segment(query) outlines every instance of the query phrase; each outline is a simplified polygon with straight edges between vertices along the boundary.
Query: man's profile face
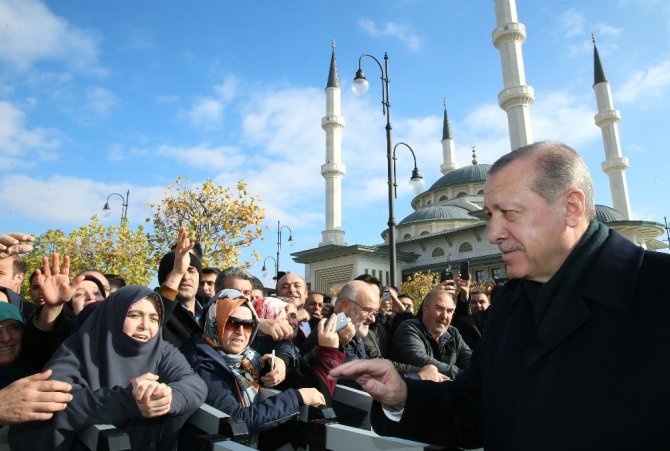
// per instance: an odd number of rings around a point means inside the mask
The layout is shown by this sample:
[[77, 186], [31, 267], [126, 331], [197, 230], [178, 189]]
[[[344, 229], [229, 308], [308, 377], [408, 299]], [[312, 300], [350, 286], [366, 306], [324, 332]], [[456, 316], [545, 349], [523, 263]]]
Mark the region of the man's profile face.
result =
[[16, 292], [20, 292], [20, 287], [26, 274], [20, 273], [14, 273], [14, 257], [7, 257], [9, 258], [0, 259], [0, 286], [6, 287]]
[[436, 338], [444, 334], [451, 323], [456, 306], [450, 294], [445, 291], [443, 292], [436, 292], [432, 293], [430, 298], [424, 306], [423, 311], [423, 320], [424, 324], [430, 333]]
[[345, 313], [351, 319], [356, 331], [356, 335], [359, 339], [365, 337], [369, 332], [369, 325], [375, 322], [375, 317], [378, 310], [380, 301], [379, 294], [379, 289], [365, 282], [361, 282], [363, 288], [360, 289], [356, 299], [349, 303], [348, 307]]
[[510, 163], [491, 175], [486, 182], [484, 192], [484, 207], [489, 214], [488, 239], [492, 244], [497, 244], [502, 254], [503, 260], [507, 266], [507, 272], [511, 278], [523, 278], [544, 283], [549, 280], [565, 260], [571, 249], [570, 245], [566, 243], [566, 209], [561, 198], [552, 206], [544, 198], [530, 189], [531, 181], [529, 174], [535, 174], [535, 165], [532, 158], [524, 158]]
[[483, 293], [476, 293], [471, 295], [469, 303], [471, 312], [481, 311], [485, 311], [490, 305], [488, 297]]
[[200, 286], [207, 295], [211, 298], [215, 293], [215, 281], [218, 274], [210, 273], [206, 273], [208, 274], [203, 273], [200, 278]]
[[301, 308], [305, 303], [307, 295], [307, 288], [304, 279], [298, 275], [293, 273], [289, 273], [281, 277], [277, 286], [277, 295], [282, 297], [289, 298], [292, 303], [298, 308]]
[[313, 317], [321, 319], [322, 317], [322, 311], [324, 302], [323, 295], [313, 292], [308, 295], [305, 304], [305, 310]]

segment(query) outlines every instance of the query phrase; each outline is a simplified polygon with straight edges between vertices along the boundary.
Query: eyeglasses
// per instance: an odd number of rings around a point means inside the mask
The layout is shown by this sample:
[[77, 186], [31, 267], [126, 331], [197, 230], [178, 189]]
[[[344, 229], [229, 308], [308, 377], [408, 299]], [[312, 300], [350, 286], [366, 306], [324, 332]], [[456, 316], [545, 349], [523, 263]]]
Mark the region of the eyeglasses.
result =
[[17, 324], [13, 324], [3, 328], [0, 328], [0, 335], [4, 332], [6, 332], [11, 335], [17, 335], [22, 332], [23, 332], [23, 328], [21, 325]]
[[371, 308], [363, 307], [362, 305], [355, 301], [351, 299], [346, 299], [349, 301], [353, 303], [359, 307], [366, 316], [366, 317], [370, 317], [375, 315], [377, 312], [378, 308]]
[[254, 321], [251, 319], [242, 319], [235, 317], [230, 316], [227, 320], [225, 325], [225, 329], [226, 329], [230, 332], [238, 330], [242, 325], [244, 333], [248, 334], [252, 332], [254, 324]]

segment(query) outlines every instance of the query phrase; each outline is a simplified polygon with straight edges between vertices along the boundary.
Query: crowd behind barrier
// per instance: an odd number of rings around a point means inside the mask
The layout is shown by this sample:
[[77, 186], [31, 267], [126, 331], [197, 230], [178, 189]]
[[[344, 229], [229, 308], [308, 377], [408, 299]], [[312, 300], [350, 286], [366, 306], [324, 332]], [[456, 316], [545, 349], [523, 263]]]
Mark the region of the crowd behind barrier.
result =
[[[254, 289], [254, 277], [242, 269], [207, 270], [212, 276], [199, 281], [202, 271], [196, 246], [181, 229], [174, 249], [162, 259], [158, 269], [160, 286], [153, 290], [126, 284], [121, 276], [90, 270], [73, 276], [69, 274], [69, 256], [44, 256], [42, 267], [34, 270], [29, 279], [38, 304], [32, 304], [16, 295], [17, 284], [7, 288], [6, 304], [0, 304], [0, 337], [17, 341], [15, 360], [0, 363], [0, 372], [6, 386], [43, 368], [50, 370], [47, 377], [66, 384], [56, 390], [64, 401], [48, 407], [42, 419], [5, 420], [4, 434], [15, 450], [43, 447], [98, 449], [168, 449], [171, 444], [165, 443], [166, 428], [176, 428], [168, 442], [179, 440], [178, 449], [222, 449], [227, 446], [267, 449], [308, 449], [309, 422], [355, 424], [350, 433], [370, 432], [369, 414], [372, 398], [351, 380], [340, 386], [328, 377], [330, 370], [346, 361], [368, 357], [363, 338], [375, 334], [375, 343], [384, 342], [374, 357], [385, 358], [389, 351], [389, 337], [396, 316], [405, 320], [413, 317], [392, 286], [383, 288], [378, 280], [365, 274], [345, 285], [335, 300], [321, 293], [309, 292], [303, 278], [290, 272], [277, 281], [277, 297], [248, 298]], [[192, 375], [205, 377], [208, 387], [178, 384], [173, 360], [183, 353], [193, 366]], [[207, 397], [207, 404], [188, 406], [188, 420], [164, 422], [160, 419], [178, 416], [175, 400], [187, 398], [197, 401], [196, 392]], [[411, 368], [411, 376], [442, 379], [432, 367], [420, 374], [421, 368]], [[14, 235], [5, 238], [27, 244], [30, 238]], [[0, 264], [21, 259], [15, 251]], [[380, 330], [369, 327], [377, 322], [384, 332], [382, 340], [377, 339]], [[161, 371], [161, 355], [171, 355]], [[225, 374], [225, 379], [211, 378], [208, 374]], [[457, 292], [453, 284], [446, 288], [452, 296]], [[215, 290], [213, 295], [204, 294], [204, 289]], [[193, 377], [181, 371], [180, 379]], [[162, 423], [161, 428], [143, 426]]]

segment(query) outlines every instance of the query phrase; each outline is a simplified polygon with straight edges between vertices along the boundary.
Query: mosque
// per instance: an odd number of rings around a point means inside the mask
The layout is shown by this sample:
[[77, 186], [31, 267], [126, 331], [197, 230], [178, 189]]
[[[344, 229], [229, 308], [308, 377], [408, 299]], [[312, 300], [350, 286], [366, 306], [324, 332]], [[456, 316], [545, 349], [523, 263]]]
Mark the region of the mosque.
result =
[[[441, 177], [411, 201], [413, 212], [398, 222], [395, 235], [397, 251], [395, 280], [398, 285], [412, 273], [430, 271], [437, 272], [448, 267], [457, 268], [462, 261], [469, 261], [471, 274], [477, 283], [506, 276], [506, 269], [497, 246], [488, 243], [483, 202], [483, 188], [490, 165], [478, 163], [473, 145], [471, 164], [459, 168], [455, 156], [455, 147], [445, 105], [442, 138], [443, 162], [440, 166]], [[326, 90], [326, 114], [322, 119], [322, 127], [326, 134], [326, 161], [321, 168], [326, 188], [326, 224], [318, 247], [293, 253], [294, 262], [305, 264], [305, 278], [311, 289], [326, 292], [337, 289], [357, 275], [368, 273], [380, 279], [383, 284], [390, 284], [389, 245], [389, 229], [382, 231], [384, 243], [376, 245], [345, 244], [341, 220], [341, 182], [347, 170], [341, 160], [341, 135], [346, 124], [341, 112], [341, 93], [333, 47]], [[605, 158], [601, 167], [609, 178], [613, 206], [596, 205], [597, 218], [635, 243], [651, 251], [667, 246], [656, 238], [666, 231], [662, 224], [632, 218], [625, 172], [629, 165], [628, 160], [622, 155], [618, 125], [621, 115], [614, 107], [610, 83], [606, 77], [594, 40], [594, 88], [597, 107], [594, 124], [601, 129]], [[504, 86], [498, 96], [499, 106], [507, 113], [511, 150], [533, 142], [530, 109], [534, 101], [534, 89], [526, 84], [522, 48], [526, 36], [524, 24], [518, 22], [515, 0], [495, 0], [496, 26], [492, 34], [493, 45], [500, 51]]]

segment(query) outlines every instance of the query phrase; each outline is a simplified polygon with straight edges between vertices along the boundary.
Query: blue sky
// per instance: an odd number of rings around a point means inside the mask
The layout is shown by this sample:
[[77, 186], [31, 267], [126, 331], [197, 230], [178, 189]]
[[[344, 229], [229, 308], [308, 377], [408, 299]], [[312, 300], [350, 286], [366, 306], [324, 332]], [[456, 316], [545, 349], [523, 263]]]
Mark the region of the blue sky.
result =
[[[390, 57], [392, 138], [412, 145], [428, 187], [439, 177], [443, 100], [446, 96], [459, 165], [469, 164], [471, 146], [476, 144], [479, 162], [490, 163], [509, 150], [506, 118], [496, 101], [503, 84], [498, 52], [490, 42], [495, 20], [493, 1], [456, 1], [394, 0], [339, 3], [333, 10], [319, 1], [264, 2], [200, 1], [184, 2], [0, 0], [0, 213], [3, 231], [26, 231], [39, 234], [50, 228], [70, 229], [84, 224], [100, 209], [109, 193], [130, 191], [129, 220], [137, 225], [150, 215], [145, 204], [159, 200], [166, 186], [182, 176], [197, 184], [209, 177], [226, 186], [244, 178], [267, 210], [265, 240], [253, 247], [263, 256], [275, 256], [277, 219], [292, 229], [295, 246], [282, 248], [281, 268], [302, 272], [302, 266], [292, 263], [288, 253], [318, 246], [324, 226], [324, 182], [319, 169], [325, 158], [325, 134], [320, 126], [333, 37], [342, 89], [342, 109], [347, 123], [343, 136], [343, 160], [348, 172], [343, 181], [343, 225], [347, 244], [378, 244], [387, 219], [385, 139], [378, 68], [368, 59], [363, 65], [370, 82], [370, 93], [361, 99], [349, 91], [361, 53]], [[563, 140], [581, 152], [594, 175], [597, 203], [611, 205], [608, 180], [599, 167], [605, 156], [594, 116], [592, 31], [596, 34], [598, 46], [622, 121], [620, 125], [623, 153], [631, 161], [627, 175], [634, 218], [663, 222], [668, 209], [670, 61], [670, 4], [665, 0], [517, 0], [518, 15], [529, 36], [523, 47], [527, 80], [535, 89], [536, 101], [531, 110], [535, 138]], [[402, 179], [410, 177], [410, 153], [400, 152], [398, 162], [399, 196], [396, 202], [397, 221], [410, 213], [411, 194]], [[114, 198], [112, 215], [103, 222], [119, 221], [121, 201]], [[259, 276], [262, 261], [250, 269]]]

